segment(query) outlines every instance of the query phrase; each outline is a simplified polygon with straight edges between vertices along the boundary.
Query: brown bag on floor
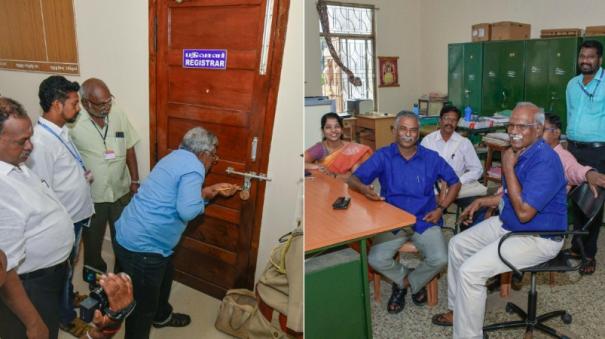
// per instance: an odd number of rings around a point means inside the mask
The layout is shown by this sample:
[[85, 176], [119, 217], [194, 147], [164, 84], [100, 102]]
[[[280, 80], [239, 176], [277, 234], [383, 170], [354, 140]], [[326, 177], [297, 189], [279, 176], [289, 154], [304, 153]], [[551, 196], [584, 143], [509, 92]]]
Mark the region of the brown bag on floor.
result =
[[228, 291], [219, 307], [217, 318], [214, 326], [219, 330], [226, 333], [239, 338], [248, 338], [248, 326], [253, 315], [257, 312], [256, 297], [254, 292], [246, 289], [233, 289]]

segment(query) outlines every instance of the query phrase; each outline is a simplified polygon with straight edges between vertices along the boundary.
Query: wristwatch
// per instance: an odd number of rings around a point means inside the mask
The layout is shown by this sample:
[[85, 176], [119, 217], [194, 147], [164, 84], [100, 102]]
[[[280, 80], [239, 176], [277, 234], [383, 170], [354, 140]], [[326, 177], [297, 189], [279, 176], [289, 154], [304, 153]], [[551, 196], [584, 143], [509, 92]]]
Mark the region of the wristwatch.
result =
[[104, 310], [104, 312], [111, 320], [116, 321], [121, 321], [125, 319], [134, 309], [136, 305], [136, 301], [134, 299], [129, 305], [122, 309], [118, 311], [113, 311], [107, 306]]
[[439, 204], [436, 206], [443, 212], [448, 208]]

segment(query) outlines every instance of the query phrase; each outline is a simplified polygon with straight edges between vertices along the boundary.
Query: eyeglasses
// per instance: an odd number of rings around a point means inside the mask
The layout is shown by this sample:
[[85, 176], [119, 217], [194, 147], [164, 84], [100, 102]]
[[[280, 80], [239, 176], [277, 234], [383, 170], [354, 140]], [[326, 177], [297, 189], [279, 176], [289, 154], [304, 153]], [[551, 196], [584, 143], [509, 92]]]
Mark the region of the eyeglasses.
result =
[[109, 99], [103, 102], [96, 102], [88, 98], [83, 99], [85, 100], [91, 104], [93, 106], [100, 109], [110, 107], [114, 99], [114, 95], [110, 95]]
[[417, 133], [419, 130], [419, 128], [408, 128], [404, 126], [399, 126], [397, 129], [398, 132], [403, 133], [409, 132], [412, 133]]
[[558, 129], [556, 128], [554, 128], [552, 127], [550, 128], [544, 128], [544, 131], [554, 132]]
[[216, 151], [212, 151], [214, 152], [207, 152], [211, 159], [213, 163], [219, 162], [217, 161], [220, 159], [218, 155], [217, 156]]
[[526, 131], [531, 127], [533, 127], [537, 125], [537, 123], [527, 124], [517, 124], [509, 123], [507, 127], [507, 130], [510, 131], [517, 129], [521, 131]]

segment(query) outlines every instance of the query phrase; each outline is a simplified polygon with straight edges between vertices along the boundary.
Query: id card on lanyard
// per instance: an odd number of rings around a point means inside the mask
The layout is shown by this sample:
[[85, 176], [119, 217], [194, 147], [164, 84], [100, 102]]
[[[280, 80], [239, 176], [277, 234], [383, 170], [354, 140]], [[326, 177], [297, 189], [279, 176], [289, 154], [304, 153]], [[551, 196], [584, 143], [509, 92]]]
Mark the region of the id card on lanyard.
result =
[[101, 138], [104, 145], [105, 150], [103, 155], [105, 160], [112, 160], [116, 158], [116, 156], [115, 152], [107, 147], [106, 140], [109, 128], [109, 120], [107, 116], [105, 119], [104, 133], [103, 134], [97, 125], [92, 119], [90, 120], [94, 127], [97, 131]]

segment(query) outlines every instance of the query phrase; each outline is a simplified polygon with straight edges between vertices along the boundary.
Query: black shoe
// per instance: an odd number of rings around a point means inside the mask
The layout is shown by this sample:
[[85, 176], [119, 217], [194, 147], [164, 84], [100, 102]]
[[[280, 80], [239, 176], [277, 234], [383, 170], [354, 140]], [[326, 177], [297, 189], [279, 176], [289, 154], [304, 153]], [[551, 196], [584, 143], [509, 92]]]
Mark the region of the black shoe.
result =
[[392, 314], [396, 314], [401, 312], [404, 308], [405, 304], [405, 296], [407, 292], [407, 289], [401, 288], [395, 283], [392, 283], [392, 293], [390, 297], [387, 305], [387, 309], [388, 313]]
[[156, 322], [152, 323], [153, 327], [157, 328], [168, 327], [184, 327], [190, 324], [191, 320], [190, 316], [186, 314], [176, 313], [172, 313], [170, 319], [160, 323]]
[[422, 287], [417, 293], [413, 294], [412, 294], [411, 298], [414, 304], [418, 306], [422, 306], [426, 304], [428, 297], [426, 289], [426, 287]]

